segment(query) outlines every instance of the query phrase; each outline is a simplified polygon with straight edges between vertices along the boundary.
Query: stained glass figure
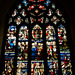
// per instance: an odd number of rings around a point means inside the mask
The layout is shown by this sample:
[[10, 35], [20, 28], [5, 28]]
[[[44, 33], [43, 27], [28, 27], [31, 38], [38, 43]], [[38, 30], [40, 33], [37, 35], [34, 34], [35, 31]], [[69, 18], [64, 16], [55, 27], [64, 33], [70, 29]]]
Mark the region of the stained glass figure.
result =
[[55, 28], [52, 26], [50, 25], [46, 27], [46, 39], [47, 53], [47, 59], [49, 71], [49, 73], [47, 74], [51, 75], [52, 73], [55, 74], [59, 74], [57, 73], [58, 67], [58, 56], [56, 42], [56, 37]]
[[61, 63], [62, 73], [65, 75], [65, 74], [70, 75], [72, 75], [72, 68], [70, 56], [70, 51], [68, 42], [66, 34], [67, 34], [66, 29], [64, 25], [61, 24], [59, 25], [57, 31], [58, 29], [58, 37], [59, 43], [60, 53]]
[[39, 74], [44, 75], [44, 65], [43, 52], [43, 41], [42, 36], [43, 38], [43, 33], [42, 29], [39, 25], [35, 25], [32, 31], [32, 51], [31, 60], [32, 58], [31, 63], [31, 75], [35, 75], [36, 74], [41, 75]]
[[22, 25], [19, 31], [19, 35], [18, 42], [19, 40], [18, 45], [17, 58], [17, 70], [16, 75], [20, 74], [21, 75], [27, 75], [28, 73], [28, 31], [29, 31], [27, 26], [23, 25], [23, 27]]
[[44, 62], [42, 61], [32, 61], [31, 64], [31, 75], [36, 75], [34, 74], [39, 75], [44, 75]]
[[7, 33], [6, 37], [7, 36], [6, 40], [5, 49], [5, 54], [4, 52], [5, 59], [4, 57], [5, 61], [4, 59], [5, 66], [3, 67], [5, 68], [2, 74], [7, 75], [8, 74], [9, 75], [13, 74], [14, 63], [13, 65], [14, 61], [15, 52], [16, 40], [16, 26], [12, 25], [10, 26], [9, 27]]

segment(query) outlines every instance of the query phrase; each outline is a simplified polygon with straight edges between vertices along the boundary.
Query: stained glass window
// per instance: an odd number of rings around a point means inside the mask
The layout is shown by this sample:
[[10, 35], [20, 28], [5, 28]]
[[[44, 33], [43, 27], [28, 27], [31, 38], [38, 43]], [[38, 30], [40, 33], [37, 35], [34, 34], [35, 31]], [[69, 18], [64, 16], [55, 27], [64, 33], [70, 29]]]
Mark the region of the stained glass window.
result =
[[58, 33], [59, 47], [60, 51], [61, 65], [62, 73], [64, 74], [68, 74], [66, 75], [71, 74], [72, 75], [72, 69], [71, 71], [72, 68], [70, 56], [70, 51], [67, 38], [66, 33], [67, 35], [66, 29], [64, 25], [61, 24], [59, 25], [57, 31], [58, 29]]
[[31, 63], [31, 75], [37, 75], [35, 74], [43, 75], [44, 73], [44, 65], [43, 52], [43, 41], [42, 36], [43, 38], [43, 33], [42, 29], [39, 25], [35, 25], [32, 31], [32, 50]]
[[4, 57], [5, 55], [4, 61], [4, 65], [5, 63], [4, 68], [3, 74], [10, 74], [8, 75], [13, 74], [14, 64], [14, 59], [15, 53], [16, 39], [16, 26], [12, 25], [10, 26], [9, 27], [7, 33], [6, 41], [5, 50]]
[[4, 60], [2, 64], [3, 64], [2, 69], [2, 75], [72, 75], [72, 71], [71, 54], [71, 48], [68, 46], [70, 45], [68, 41], [69, 41], [68, 38], [67, 34], [68, 34], [67, 26], [68, 26], [65, 20], [64, 16], [62, 12], [57, 6], [57, 5], [56, 1], [52, 0], [22, 0], [15, 5], [17, 6], [13, 8], [11, 13], [7, 15], [9, 16], [6, 26], [7, 24], [7, 31], [5, 37], [6, 35], [5, 41], [6, 39], [4, 46], [4, 53], [3, 60]]
[[20, 74], [21, 75], [25, 74], [26, 75], [27, 75], [28, 67], [28, 30], [27, 26], [23, 25], [23, 27], [22, 25], [19, 31], [19, 35], [18, 42], [19, 40], [18, 45], [17, 58], [17, 71], [16, 75]]
[[55, 73], [53, 74], [58, 74], [57, 69], [58, 71], [58, 56], [56, 42], [56, 35], [55, 30], [53, 26], [50, 25], [46, 27], [46, 39], [47, 53], [47, 60], [49, 71], [48, 75], [49, 74], [50, 75], [52, 71], [53, 72]]

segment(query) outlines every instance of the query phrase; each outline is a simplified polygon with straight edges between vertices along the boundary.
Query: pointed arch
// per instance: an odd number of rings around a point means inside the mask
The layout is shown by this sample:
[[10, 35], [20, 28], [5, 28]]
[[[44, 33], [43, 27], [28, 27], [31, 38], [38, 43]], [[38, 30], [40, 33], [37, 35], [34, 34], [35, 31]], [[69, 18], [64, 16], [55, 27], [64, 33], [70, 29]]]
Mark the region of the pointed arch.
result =
[[43, 36], [43, 32], [41, 27], [39, 25], [35, 25], [32, 31], [32, 35], [33, 39], [36, 39], [41, 40]]
[[42, 29], [39, 25], [35, 25], [32, 30], [32, 53], [31, 60], [32, 58], [31, 63], [31, 74], [35, 75], [33, 74], [39, 74], [43, 75], [44, 73], [44, 65], [43, 52], [43, 41], [42, 36], [43, 38], [43, 33]]
[[55, 29], [52, 25], [48, 25], [46, 28], [46, 40], [47, 54], [47, 58], [48, 70], [48, 74], [50, 75], [52, 71], [54, 74], [58, 74], [57, 70], [58, 72], [58, 56], [56, 42], [56, 36]]
[[70, 55], [70, 51], [68, 42], [67, 37], [67, 32], [65, 26], [62, 24], [59, 25], [57, 31], [58, 29], [58, 35], [59, 45], [60, 53], [61, 65], [62, 73], [65, 74], [71, 74], [72, 75], [72, 68]]
[[[13, 75], [14, 73], [18, 75], [19, 74], [21, 75], [26, 74], [33, 75], [37, 74], [42, 75], [55, 74], [57, 75], [59, 71], [60, 73], [61, 71], [60, 75], [64, 74], [64, 75], [68, 74], [68, 73], [72, 75], [72, 73], [71, 66], [72, 68], [70, 57], [70, 49], [67, 42], [68, 41], [66, 33], [66, 27], [64, 26], [65, 24], [65, 20], [62, 13], [58, 8], [53, 1], [47, 0], [32, 0], [26, 1], [28, 0], [22, 0], [18, 6], [13, 9], [11, 14], [8, 15], [10, 15], [8, 23], [9, 28], [7, 34], [5, 49], [4, 49], [5, 51], [4, 56], [5, 56], [4, 60], [5, 64], [4, 63], [5, 68], [4, 69], [3, 74], [9, 74]], [[58, 59], [58, 55], [60, 55], [60, 59]], [[58, 54], [58, 49], [61, 52], [59, 53]], [[47, 56], [43, 55], [46, 54], [47, 51]], [[28, 52], [29, 50], [29, 54], [28, 56]], [[64, 67], [66, 64], [66, 68]], [[46, 72], [44, 71], [48, 71], [48, 73]], [[62, 24], [64, 25], [59, 25]], [[16, 60], [15, 62], [13, 61]], [[16, 64], [11, 64], [14, 63]], [[28, 58], [29, 56], [29, 60]], [[10, 62], [10, 66], [9, 64]], [[24, 24], [26, 25], [23, 25]]]
[[16, 42], [16, 26], [12, 25], [8, 27], [8, 29], [7, 33], [6, 38], [5, 50], [4, 57], [5, 55], [4, 59], [4, 63], [5, 63], [3, 72], [1, 73], [4, 74], [13, 74], [14, 64], [13, 65], [14, 61], [15, 52]]
[[28, 42], [29, 30], [27, 26], [25, 25], [24, 25], [20, 27], [18, 41], [19, 41], [18, 44], [17, 59], [17, 70], [16, 75], [20, 74], [23, 75], [23, 74], [27, 75], [28, 73]]

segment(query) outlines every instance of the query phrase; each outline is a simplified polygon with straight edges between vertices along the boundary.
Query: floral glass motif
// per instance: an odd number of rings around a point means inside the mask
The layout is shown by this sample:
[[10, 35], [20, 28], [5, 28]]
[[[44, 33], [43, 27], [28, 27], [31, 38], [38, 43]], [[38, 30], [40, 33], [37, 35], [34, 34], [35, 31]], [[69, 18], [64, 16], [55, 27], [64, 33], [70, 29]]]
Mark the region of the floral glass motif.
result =
[[24, 16], [26, 16], [26, 13], [24, 9], [21, 11], [22, 16], [26, 17]]
[[49, 21], [48, 17], [47, 19], [46, 17], [45, 23], [48, 23]]
[[12, 72], [14, 67], [14, 63], [13, 65], [14, 61], [15, 52], [16, 40], [16, 26], [12, 25], [13, 26], [9, 26], [7, 33], [7, 35], [5, 36], [7, 36], [6, 40], [5, 51], [5, 55], [4, 53], [5, 57], [5, 62], [4, 60], [5, 63], [5, 67], [4, 65], [5, 68], [2, 74], [7, 75], [7, 74], [10, 75], [14, 73]]
[[60, 20], [55, 16], [53, 16], [54, 17], [50, 20], [56, 25]]
[[56, 11], [57, 15], [61, 17], [62, 15], [60, 11], [59, 10], [58, 8]]
[[67, 37], [67, 35], [65, 34], [67, 34], [65, 26], [61, 24], [60, 26], [59, 24], [57, 31], [58, 29], [58, 37], [59, 43], [60, 55], [61, 63], [62, 73], [65, 75], [72, 75], [72, 68], [70, 55], [70, 51], [68, 42]]
[[53, 75], [51, 74], [55, 75], [53, 74], [59, 74], [57, 73], [58, 69], [58, 56], [56, 42], [56, 37], [55, 28], [53, 26], [49, 25], [46, 27], [46, 42], [47, 52], [47, 56], [48, 70], [49, 71], [48, 75]]
[[10, 18], [8, 24], [12, 23], [12, 18]]
[[19, 31], [19, 35], [18, 42], [19, 40], [18, 45], [17, 58], [17, 71], [16, 75], [20, 74], [21, 75], [27, 75], [28, 73], [28, 31], [29, 31], [27, 27], [28, 26], [23, 25], [23, 27], [22, 25]]
[[43, 2], [45, 0], [37, 0], [37, 2]]
[[14, 20], [14, 23], [15, 21], [17, 25], [20, 25], [23, 20], [23, 18], [22, 20], [20, 16], [18, 16], [17, 19]]
[[47, 15], [50, 16], [54, 13], [52, 11], [50, 8], [49, 11]]
[[16, 9], [15, 9], [12, 15], [12, 17], [16, 16], [18, 12], [17, 11]]
[[36, 0], [28, 0], [31, 2], [36, 2]]
[[[32, 55], [31, 55], [31, 58], [32, 60], [31, 60], [31, 75], [35, 75], [36, 73], [37, 75], [44, 75], [44, 59], [43, 59], [43, 40], [42, 37], [43, 37], [43, 31], [42, 31], [42, 28], [39, 25], [35, 25], [32, 31]], [[39, 61], [42, 61], [42, 62], [39, 62]], [[41, 66], [41, 65], [43, 65]], [[43, 67], [42, 67], [43, 66]]]
[[56, 7], [54, 3], [52, 5], [53, 10], [54, 9], [56, 8]]
[[22, 7], [22, 5], [20, 3], [18, 6], [18, 9], [21, 9]]

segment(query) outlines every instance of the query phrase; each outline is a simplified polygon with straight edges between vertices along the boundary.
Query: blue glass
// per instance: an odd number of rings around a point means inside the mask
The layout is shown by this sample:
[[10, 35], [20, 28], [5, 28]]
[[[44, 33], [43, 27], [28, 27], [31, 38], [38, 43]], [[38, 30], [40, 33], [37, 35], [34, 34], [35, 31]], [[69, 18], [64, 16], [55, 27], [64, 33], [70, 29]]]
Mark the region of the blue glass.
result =
[[51, 4], [51, 1], [50, 0], [46, 0], [46, 3], [45, 3], [48, 7], [50, 2]]
[[23, 2], [26, 7], [28, 3], [27, 4], [27, 0], [24, 0]]

